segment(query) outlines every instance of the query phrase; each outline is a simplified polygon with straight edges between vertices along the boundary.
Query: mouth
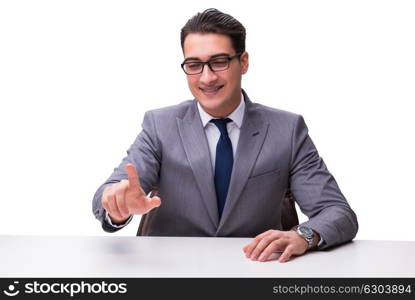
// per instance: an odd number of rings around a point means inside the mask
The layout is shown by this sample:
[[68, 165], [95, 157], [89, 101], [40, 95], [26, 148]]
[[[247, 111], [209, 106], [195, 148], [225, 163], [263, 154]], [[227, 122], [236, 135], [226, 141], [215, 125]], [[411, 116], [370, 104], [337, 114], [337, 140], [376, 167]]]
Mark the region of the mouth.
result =
[[221, 85], [219, 86], [207, 88], [203, 88], [199, 87], [199, 88], [202, 92], [204, 94], [207, 96], [213, 96], [217, 94], [224, 86], [225, 85]]

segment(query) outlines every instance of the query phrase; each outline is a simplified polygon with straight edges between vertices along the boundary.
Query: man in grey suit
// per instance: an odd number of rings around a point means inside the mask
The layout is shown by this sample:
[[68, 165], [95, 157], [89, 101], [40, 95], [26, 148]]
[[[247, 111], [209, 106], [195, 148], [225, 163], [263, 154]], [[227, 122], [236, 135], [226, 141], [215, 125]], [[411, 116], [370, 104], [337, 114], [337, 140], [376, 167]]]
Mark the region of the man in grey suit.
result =
[[[105, 231], [114, 232], [127, 225], [134, 214], [142, 215], [138, 235], [158, 236], [256, 237], [243, 248], [247, 258], [264, 262], [275, 252], [282, 252], [279, 261], [286, 262], [294, 255], [301, 255], [310, 249], [322, 249], [349, 241], [355, 237], [358, 229], [357, 219], [325, 165], [308, 134], [306, 124], [301, 116], [252, 102], [241, 86], [241, 78], [248, 70], [249, 58], [245, 48], [245, 27], [234, 18], [215, 9], [209, 9], [192, 17], [181, 30], [181, 41], [184, 57], [182, 67], [187, 77], [188, 85], [195, 99], [172, 106], [147, 112], [142, 125], [142, 130], [128, 151], [127, 155], [109, 178], [97, 191], [93, 200], [93, 211]], [[303, 213], [309, 217], [308, 221], [293, 228], [283, 228], [283, 206], [288, 191], [293, 195]], [[159, 195], [148, 195], [156, 190]]]

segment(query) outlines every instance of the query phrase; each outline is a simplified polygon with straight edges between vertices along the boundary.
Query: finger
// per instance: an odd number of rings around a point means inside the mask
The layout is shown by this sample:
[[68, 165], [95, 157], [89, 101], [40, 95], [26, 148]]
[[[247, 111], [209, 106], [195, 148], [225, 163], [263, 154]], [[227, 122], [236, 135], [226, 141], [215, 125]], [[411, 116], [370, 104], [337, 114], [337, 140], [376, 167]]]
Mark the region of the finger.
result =
[[110, 187], [108, 187], [104, 189], [101, 200], [102, 205], [108, 214], [110, 211], [110, 210], [108, 198], [108, 191]]
[[278, 260], [280, 263], [287, 262], [291, 257], [294, 251], [294, 248], [290, 243], [285, 249], [281, 256], [280, 256]]
[[267, 231], [262, 233], [258, 235], [247, 245], [243, 247], [243, 251], [244, 251], [247, 258], [249, 258], [250, 257], [252, 252], [260, 241], [261, 241], [262, 238], [272, 233], [273, 231], [274, 230], [269, 230]]
[[277, 231], [278, 230], [274, 230], [270, 229], [271, 230], [268, 230], [256, 236], [255, 238], [262, 239], [264, 237]]
[[264, 248], [268, 246], [268, 244], [272, 242], [274, 240], [279, 238], [282, 234], [282, 232], [277, 230], [270, 230], [262, 234], [258, 235], [255, 239], [257, 242], [255, 246], [251, 251], [249, 258], [253, 260], [256, 260]]
[[117, 186], [115, 189], [114, 193], [115, 193], [116, 204], [118, 208], [122, 218], [126, 218], [130, 215], [125, 201], [125, 196], [126, 190], [128, 186], [128, 180], [122, 180]]
[[120, 213], [116, 204], [115, 194], [112, 192], [108, 194], [108, 202], [110, 210], [109, 212], [108, 212], [110, 216], [115, 218], [118, 219], [123, 219]]
[[155, 197], [150, 198], [150, 206], [153, 208], [157, 207], [161, 205], [161, 199], [157, 196], [153, 196]]
[[251, 260], [257, 260], [258, 258], [266, 247], [273, 242], [277, 242], [275, 241], [282, 242], [278, 240], [281, 239], [281, 235], [279, 232], [275, 232], [273, 233], [268, 235], [262, 238], [262, 240], [260, 241], [252, 252], [251, 256], [250, 257]]
[[147, 198], [146, 205], [146, 213], [151, 210], [161, 205], [161, 199], [157, 196], [155, 196], [151, 198]]
[[135, 214], [142, 215], [147, 213], [151, 210], [161, 205], [161, 200], [160, 198], [156, 196], [151, 198], [145, 196], [145, 195], [138, 197], [129, 197], [127, 191], [126, 201], [127, 207], [130, 214]]
[[141, 190], [141, 187], [139, 181], [139, 176], [137, 171], [134, 165], [130, 163], [129, 163], [125, 166], [125, 170], [127, 171], [128, 176], [128, 180], [130, 185], [129, 187], [134, 190]]
[[286, 244], [286, 242], [284, 239], [280, 239], [272, 242], [264, 249], [260, 255], [259, 254], [258, 261], [259, 261], [263, 262], [268, 260], [271, 256], [274, 253], [280, 251], [285, 250], [284, 248]]

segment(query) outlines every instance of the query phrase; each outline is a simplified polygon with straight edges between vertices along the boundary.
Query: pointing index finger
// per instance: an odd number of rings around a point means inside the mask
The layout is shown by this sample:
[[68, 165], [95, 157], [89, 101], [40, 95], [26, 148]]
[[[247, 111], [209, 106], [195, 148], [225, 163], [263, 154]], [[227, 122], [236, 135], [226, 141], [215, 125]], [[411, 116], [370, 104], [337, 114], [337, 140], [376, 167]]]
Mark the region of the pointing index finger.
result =
[[129, 163], [125, 166], [125, 170], [127, 171], [129, 183], [131, 188], [140, 188], [139, 179], [139, 177], [136, 169], [134, 165], [130, 163]]

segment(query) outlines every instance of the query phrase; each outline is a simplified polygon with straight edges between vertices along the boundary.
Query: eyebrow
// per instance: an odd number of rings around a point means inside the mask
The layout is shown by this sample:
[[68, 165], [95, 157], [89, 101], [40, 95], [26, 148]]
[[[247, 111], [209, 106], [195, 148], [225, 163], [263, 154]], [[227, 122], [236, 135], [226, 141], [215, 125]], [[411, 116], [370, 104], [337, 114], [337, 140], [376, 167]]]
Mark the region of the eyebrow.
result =
[[[217, 53], [219, 54], [215, 54], [209, 57], [208, 61], [217, 57], [226, 56], [230, 56], [230, 54], [226, 53]], [[189, 57], [185, 59], [184, 62], [191, 61], [201, 61], [201, 59], [197, 57]]]

